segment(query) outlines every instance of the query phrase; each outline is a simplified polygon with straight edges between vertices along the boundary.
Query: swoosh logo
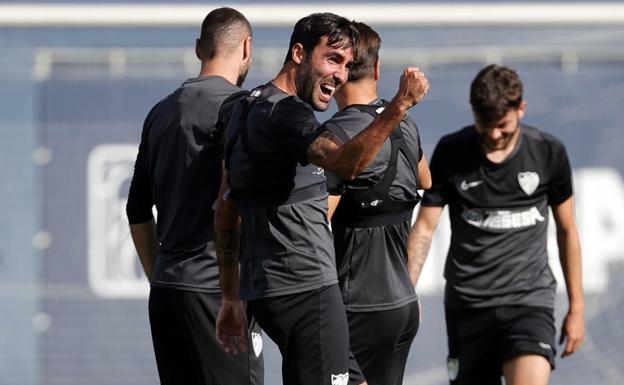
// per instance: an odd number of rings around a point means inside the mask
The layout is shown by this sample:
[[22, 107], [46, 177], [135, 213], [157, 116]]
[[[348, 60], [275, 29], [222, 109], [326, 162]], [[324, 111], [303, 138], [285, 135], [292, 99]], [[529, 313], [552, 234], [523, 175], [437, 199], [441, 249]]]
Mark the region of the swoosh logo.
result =
[[478, 186], [484, 182], [481, 180], [466, 182], [466, 180], [462, 180], [462, 181], [460, 184], [460, 189], [464, 191], [465, 191], [471, 188]]

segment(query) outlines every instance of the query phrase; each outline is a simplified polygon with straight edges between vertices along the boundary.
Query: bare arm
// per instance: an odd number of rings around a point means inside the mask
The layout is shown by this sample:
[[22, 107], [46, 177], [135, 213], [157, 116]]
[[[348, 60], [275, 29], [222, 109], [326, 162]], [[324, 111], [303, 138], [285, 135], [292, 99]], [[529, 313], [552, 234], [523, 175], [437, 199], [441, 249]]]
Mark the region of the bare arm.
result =
[[328, 200], [328, 219], [330, 223], [332, 221], [331, 220], [340, 201], [341, 197], [340, 195], [329, 195]]
[[444, 207], [428, 206], [422, 206], [421, 204], [417, 218], [410, 232], [408, 239], [408, 270], [412, 281], [415, 287], [430, 249], [433, 233], [439, 222], [440, 216]]
[[156, 232], [155, 220], [153, 218], [148, 221], [143, 223], [135, 224], [130, 224], [130, 233], [146, 277], [151, 281], [158, 249], [158, 242]]
[[216, 330], [217, 338], [225, 351], [230, 354], [234, 354], [247, 350], [247, 321], [245, 309], [246, 305], [239, 297], [239, 287], [240, 221], [238, 209], [233, 201], [223, 198], [229, 189], [227, 172], [224, 170], [215, 213], [215, 239], [219, 271], [220, 284], [222, 301], [216, 324]]
[[418, 187], [425, 190], [431, 188], [432, 184], [432, 179], [431, 174], [428, 163], [424, 154], [418, 164], [418, 175], [419, 185]]
[[562, 326], [560, 344], [566, 342], [562, 357], [572, 354], [580, 348], [585, 335], [585, 323], [584, 319], [585, 305], [582, 284], [582, 268], [580, 240], [574, 215], [574, 200], [572, 196], [562, 203], [551, 206], [557, 229], [557, 240], [559, 251], [559, 256], [565, 281], [568, 296], [569, 308]]
[[405, 116], [406, 112], [424, 97], [429, 87], [429, 83], [423, 73], [416, 68], [411, 67], [405, 69], [401, 78], [399, 90], [393, 99], [384, 110], [369, 126], [342, 146], [330, 132], [320, 136], [307, 148], [307, 160], [312, 163], [324, 168], [343, 178], [350, 180], [354, 178], [372, 162], [386, 139]]

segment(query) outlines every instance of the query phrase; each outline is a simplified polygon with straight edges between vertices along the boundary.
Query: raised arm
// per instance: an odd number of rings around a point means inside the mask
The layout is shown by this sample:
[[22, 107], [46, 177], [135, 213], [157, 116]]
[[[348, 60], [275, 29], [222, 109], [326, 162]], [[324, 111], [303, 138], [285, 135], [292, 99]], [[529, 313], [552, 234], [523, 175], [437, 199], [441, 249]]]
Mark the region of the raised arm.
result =
[[310, 144], [307, 150], [307, 160], [346, 179], [352, 180], [370, 164], [377, 154], [386, 139], [400, 122], [410, 108], [422, 100], [429, 88], [428, 80], [419, 69], [412, 67], [407, 67], [401, 77], [399, 89], [396, 95], [380, 115], [365, 129], [346, 143], [341, 144], [334, 135], [328, 132], [320, 136]]
[[239, 291], [240, 220], [238, 210], [233, 201], [225, 198], [229, 188], [227, 171], [224, 170], [215, 213], [215, 239], [219, 270], [221, 294], [221, 305], [217, 319], [216, 328], [217, 338], [225, 351], [230, 354], [234, 354], [247, 350], [247, 321], [244, 301], [240, 300]]
[[415, 287], [430, 249], [433, 233], [439, 222], [440, 216], [444, 207], [432, 206], [423, 206], [421, 205], [415, 222], [410, 232], [408, 239], [408, 270], [412, 281]]
[[568, 312], [563, 322], [559, 344], [566, 342], [562, 357], [572, 354], [580, 348], [585, 336], [585, 323], [584, 319], [585, 305], [582, 284], [582, 269], [580, 240], [574, 215], [574, 199], [571, 197], [560, 204], [551, 206], [556, 226], [557, 240], [559, 251], [559, 257], [566, 285], [569, 305]]

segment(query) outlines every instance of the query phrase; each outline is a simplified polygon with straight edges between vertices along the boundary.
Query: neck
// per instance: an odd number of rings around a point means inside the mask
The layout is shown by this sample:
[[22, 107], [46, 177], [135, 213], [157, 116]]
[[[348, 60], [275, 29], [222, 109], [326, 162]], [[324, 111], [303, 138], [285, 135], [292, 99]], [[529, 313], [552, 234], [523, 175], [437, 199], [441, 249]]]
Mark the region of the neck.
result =
[[490, 149], [482, 144], [482, 147], [488, 160], [494, 163], [498, 164], [504, 162], [511, 154], [517, 146], [520, 138], [520, 129], [519, 127], [514, 136], [510, 141], [507, 146], [501, 149]]
[[378, 99], [376, 80], [367, 78], [352, 82], [348, 82], [339, 89], [335, 96], [336, 101], [339, 109], [342, 110], [350, 105], [357, 104], [368, 104]]
[[275, 86], [286, 93], [290, 95], [297, 95], [296, 78], [296, 68], [292, 62], [287, 62], [276, 76], [272, 81]]
[[239, 75], [239, 68], [238, 63], [234, 63], [230, 61], [218, 58], [215, 58], [211, 60], [203, 60], [201, 63], [201, 68], [198, 77], [211, 76], [219, 76], [224, 78], [232, 84], [236, 85]]

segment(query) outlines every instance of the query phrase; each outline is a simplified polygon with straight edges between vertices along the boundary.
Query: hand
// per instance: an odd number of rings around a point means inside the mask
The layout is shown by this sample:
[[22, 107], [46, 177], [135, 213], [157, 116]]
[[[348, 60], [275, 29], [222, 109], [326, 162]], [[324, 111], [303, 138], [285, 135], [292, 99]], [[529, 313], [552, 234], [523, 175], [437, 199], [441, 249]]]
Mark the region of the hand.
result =
[[429, 83], [423, 72], [419, 68], [413, 67], [406, 67], [400, 79], [399, 91], [397, 93], [397, 97], [404, 99], [409, 108], [420, 102], [424, 98], [430, 87]]
[[574, 353], [580, 348], [585, 336], [585, 324], [584, 317], [582, 312], [573, 312], [569, 311], [564, 320], [562, 325], [560, 341], [559, 342], [560, 345], [566, 342], [565, 347], [560, 357], [565, 357]]
[[246, 351], [247, 347], [247, 320], [245, 308], [245, 302], [241, 300], [233, 300], [223, 299], [216, 322], [216, 335], [219, 342], [226, 353], [231, 354], [237, 354]]

